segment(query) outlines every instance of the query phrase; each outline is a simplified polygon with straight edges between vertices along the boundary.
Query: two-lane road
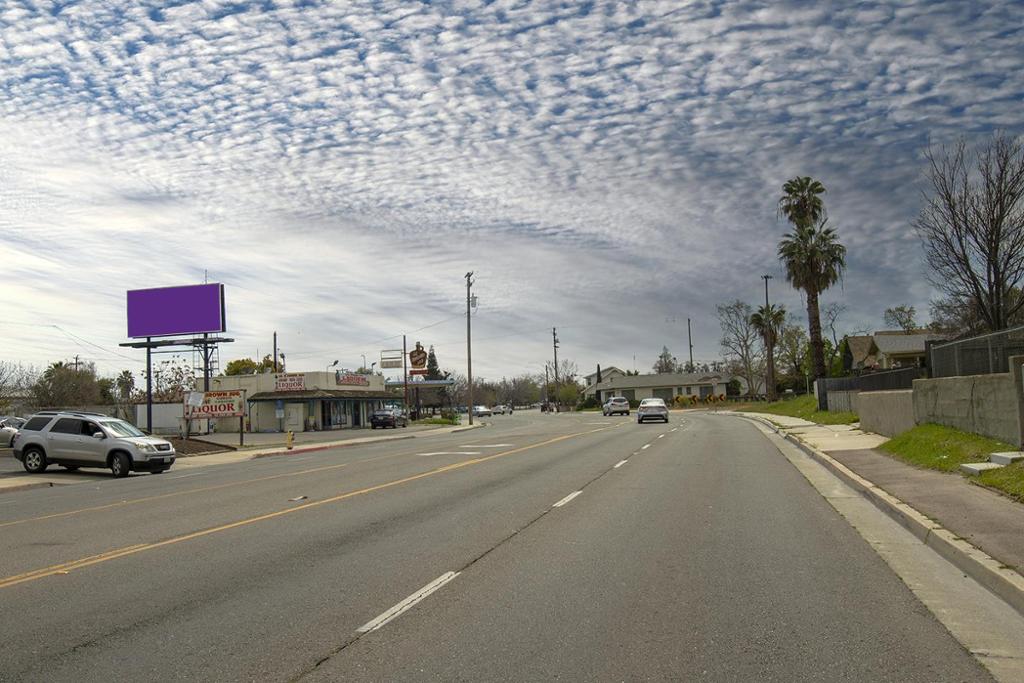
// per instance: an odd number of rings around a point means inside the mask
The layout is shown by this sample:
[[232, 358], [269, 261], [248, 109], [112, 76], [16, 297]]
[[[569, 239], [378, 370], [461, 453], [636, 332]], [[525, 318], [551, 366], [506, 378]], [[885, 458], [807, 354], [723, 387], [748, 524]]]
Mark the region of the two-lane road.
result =
[[492, 427], [465, 433], [280, 457], [166, 475], [7, 494], [0, 513], [0, 680], [478, 680], [594, 679], [748, 680], [985, 680], [987, 675], [856, 533], [753, 426], [743, 420], [696, 414], [661, 424], [636, 425], [630, 418], [526, 413], [494, 418]]

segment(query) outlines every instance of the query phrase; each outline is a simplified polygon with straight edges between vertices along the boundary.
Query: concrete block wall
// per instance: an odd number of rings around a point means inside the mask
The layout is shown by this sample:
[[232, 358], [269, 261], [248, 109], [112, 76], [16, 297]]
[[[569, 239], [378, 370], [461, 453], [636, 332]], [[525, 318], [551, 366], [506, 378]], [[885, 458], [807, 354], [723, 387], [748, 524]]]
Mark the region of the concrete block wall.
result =
[[916, 426], [914, 407], [914, 390], [859, 392], [855, 399], [856, 411], [860, 419], [861, 429], [888, 437], [893, 437]]
[[914, 380], [913, 385], [913, 403], [914, 419], [917, 424], [936, 423], [1001, 440], [1017, 447], [1024, 445], [1017, 389], [1012, 373], [995, 374]]
[[856, 390], [848, 391], [829, 391], [827, 395], [828, 412], [857, 412], [856, 407], [856, 397], [860, 392]]

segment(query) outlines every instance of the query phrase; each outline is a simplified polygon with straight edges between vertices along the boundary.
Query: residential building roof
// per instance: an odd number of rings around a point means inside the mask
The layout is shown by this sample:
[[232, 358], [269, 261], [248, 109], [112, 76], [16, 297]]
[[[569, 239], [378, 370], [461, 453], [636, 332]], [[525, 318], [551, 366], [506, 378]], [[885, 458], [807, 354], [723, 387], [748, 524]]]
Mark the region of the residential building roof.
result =
[[875, 346], [873, 335], [858, 335], [846, 337], [847, 344], [850, 351], [854, 367], [858, 367], [869, 366], [873, 364], [877, 350]]
[[606, 381], [587, 389], [622, 389], [660, 387], [726, 383], [731, 378], [725, 373], [708, 373], [661, 373], [619, 377]]
[[[611, 372], [616, 372], [621, 375], [625, 375], [625, 372], [615, 366], [610, 366], [601, 368], [602, 379], [604, 378], [603, 376]], [[584, 378], [588, 384], [593, 383], [593, 380], [596, 379], [597, 373], [596, 371], [584, 376]]]
[[889, 356], [901, 354], [924, 354], [926, 341], [940, 341], [946, 339], [946, 335], [931, 333], [909, 333], [884, 331], [875, 333], [873, 338], [879, 352]]

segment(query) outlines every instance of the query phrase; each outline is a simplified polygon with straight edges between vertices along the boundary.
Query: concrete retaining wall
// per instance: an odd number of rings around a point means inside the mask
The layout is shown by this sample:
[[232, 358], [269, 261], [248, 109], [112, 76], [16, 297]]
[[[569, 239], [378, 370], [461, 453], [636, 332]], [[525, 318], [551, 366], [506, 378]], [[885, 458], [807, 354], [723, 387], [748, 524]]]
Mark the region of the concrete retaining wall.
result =
[[914, 408], [914, 390], [894, 390], [892, 391], [860, 392], [855, 399], [856, 411], [860, 418], [861, 429], [888, 437], [893, 437], [916, 426]]
[[914, 418], [917, 424], [934, 423], [950, 426], [961, 430], [991, 437], [1018, 447], [1023, 445], [1017, 387], [1010, 373], [914, 380], [913, 385], [913, 406]]
[[833, 390], [827, 392], [827, 403], [829, 412], [857, 412], [856, 407], [856, 396], [860, 393], [858, 390], [840, 391]]

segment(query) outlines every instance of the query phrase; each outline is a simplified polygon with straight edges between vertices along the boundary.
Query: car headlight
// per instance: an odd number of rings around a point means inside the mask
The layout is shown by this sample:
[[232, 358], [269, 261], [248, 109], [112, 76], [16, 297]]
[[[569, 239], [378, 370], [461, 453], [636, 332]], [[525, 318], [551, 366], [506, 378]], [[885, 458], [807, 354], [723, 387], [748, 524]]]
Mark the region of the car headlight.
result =
[[140, 451], [148, 453], [153, 453], [157, 452], [156, 446], [149, 444], [140, 444], [139, 447]]

